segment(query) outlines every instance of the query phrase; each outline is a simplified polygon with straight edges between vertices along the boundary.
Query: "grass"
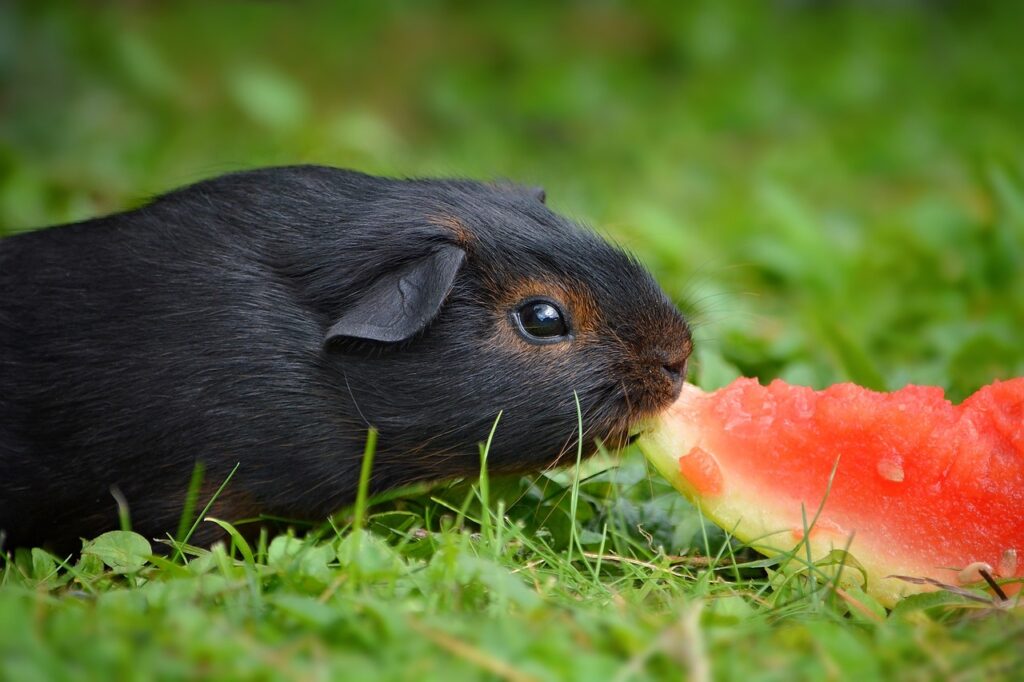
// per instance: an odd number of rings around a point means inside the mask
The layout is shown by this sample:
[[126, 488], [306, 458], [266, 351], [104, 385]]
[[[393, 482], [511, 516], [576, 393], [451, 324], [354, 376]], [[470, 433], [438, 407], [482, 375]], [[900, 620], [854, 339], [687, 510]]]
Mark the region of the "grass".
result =
[[[710, 389], [741, 374], [821, 386], [845, 379], [884, 389], [912, 382], [941, 385], [957, 400], [994, 378], [1024, 375], [1024, 131], [1020, 3], [807, 3], [727, 2], [470, 6], [441, 2], [286, 6], [270, 3], [5, 3], [0, 10], [0, 235], [120, 209], [171, 187], [231, 169], [272, 163], [319, 162], [384, 173], [509, 177], [545, 187], [552, 207], [587, 221], [637, 253], [697, 323], [695, 381]], [[861, 595], [838, 591], [799, 555], [784, 563], [763, 560], [710, 526], [631, 452], [535, 477], [457, 482], [357, 505], [314, 536], [306, 533], [153, 556], [151, 540], [122, 532], [95, 539], [79, 559], [26, 551], [0, 562], [0, 679], [744, 679], [1015, 679], [1024, 661], [1021, 609], [998, 609], [948, 593], [910, 599], [888, 613]], [[180, 539], [204, 517], [184, 501]]]

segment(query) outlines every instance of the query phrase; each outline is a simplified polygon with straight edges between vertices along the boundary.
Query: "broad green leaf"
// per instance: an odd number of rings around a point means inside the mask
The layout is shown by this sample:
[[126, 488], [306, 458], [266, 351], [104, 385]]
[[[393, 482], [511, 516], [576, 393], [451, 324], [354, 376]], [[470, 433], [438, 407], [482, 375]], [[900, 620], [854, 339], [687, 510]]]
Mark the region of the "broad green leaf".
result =
[[117, 573], [131, 573], [139, 570], [147, 563], [152, 551], [150, 543], [142, 536], [134, 532], [117, 530], [105, 533], [91, 541], [87, 541], [84, 545], [82, 551], [83, 556], [93, 556], [101, 560], [104, 564]]

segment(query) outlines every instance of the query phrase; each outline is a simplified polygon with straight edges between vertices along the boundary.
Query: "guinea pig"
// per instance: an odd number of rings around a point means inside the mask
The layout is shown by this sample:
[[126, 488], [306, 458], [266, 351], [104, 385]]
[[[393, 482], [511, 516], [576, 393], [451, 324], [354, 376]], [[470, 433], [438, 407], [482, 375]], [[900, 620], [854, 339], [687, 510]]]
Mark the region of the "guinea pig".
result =
[[[164, 539], [176, 529], [196, 462], [206, 467], [199, 508], [238, 465], [210, 513], [227, 520], [268, 516], [320, 521], [354, 499], [369, 426], [379, 433], [371, 484], [374, 492], [417, 481], [478, 474], [480, 447], [500, 414], [487, 465], [494, 473], [538, 471], [575, 456], [580, 414], [586, 455], [601, 441], [611, 448], [623, 446], [637, 421], [670, 405], [680, 391], [692, 342], [688, 323], [635, 258], [546, 208], [542, 192], [508, 184], [453, 180], [381, 178], [328, 167], [298, 165], [229, 174], [160, 196], [137, 210], [0, 239], [0, 525], [8, 547], [45, 544], [57, 551], [75, 551], [81, 540], [118, 527], [118, 509], [112, 491], [128, 506], [133, 530]], [[201, 524], [196, 543], [213, 539], [214, 524]]]

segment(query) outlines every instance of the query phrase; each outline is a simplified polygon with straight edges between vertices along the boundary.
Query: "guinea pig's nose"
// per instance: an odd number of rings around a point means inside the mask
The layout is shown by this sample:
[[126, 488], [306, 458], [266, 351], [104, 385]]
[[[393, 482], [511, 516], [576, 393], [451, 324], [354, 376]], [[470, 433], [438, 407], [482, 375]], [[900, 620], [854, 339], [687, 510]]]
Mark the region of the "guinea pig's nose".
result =
[[657, 354], [657, 360], [660, 365], [662, 374], [669, 380], [673, 393], [677, 394], [681, 388], [686, 372], [686, 368], [688, 356], [688, 349], [681, 349], [681, 351], [662, 349]]
[[676, 361], [664, 363], [661, 367], [662, 371], [672, 384], [674, 391], [678, 392], [681, 388], [685, 373], [686, 363], [685, 359], [680, 361]]
[[687, 362], [690, 350], [688, 346], [677, 348], [656, 347], [651, 349], [648, 358], [648, 371], [653, 373], [652, 376], [660, 376], [659, 386], [656, 390], [660, 400], [670, 402], [679, 396], [686, 374]]

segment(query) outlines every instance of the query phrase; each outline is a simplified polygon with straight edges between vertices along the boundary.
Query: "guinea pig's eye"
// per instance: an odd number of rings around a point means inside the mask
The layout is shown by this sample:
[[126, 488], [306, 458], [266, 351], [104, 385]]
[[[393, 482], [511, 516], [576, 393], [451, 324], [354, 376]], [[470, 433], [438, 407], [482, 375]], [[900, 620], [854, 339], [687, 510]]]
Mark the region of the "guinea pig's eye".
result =
[[521, 304], [513, 313], [516, 328], [526, 340], [536, 343], [550, 343], [565, 340], [569, 335], [569, 325], [562, 310], [555, 302], [542, 299], [534, 299]]

